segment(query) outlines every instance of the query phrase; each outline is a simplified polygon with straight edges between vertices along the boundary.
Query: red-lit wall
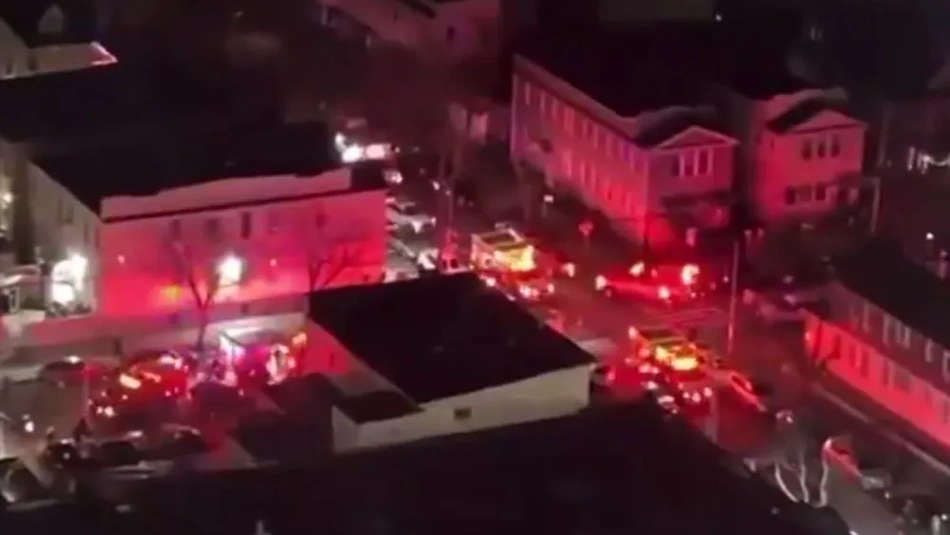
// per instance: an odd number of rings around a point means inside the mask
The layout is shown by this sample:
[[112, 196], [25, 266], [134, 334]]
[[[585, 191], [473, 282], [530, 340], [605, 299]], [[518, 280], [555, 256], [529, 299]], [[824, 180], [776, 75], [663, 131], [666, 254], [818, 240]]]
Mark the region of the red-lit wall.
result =
[[927, 381], [913, 374], [875, 347], [847, 329], [810, 315], [806, 320], [805, 343], [807, 354], [816, 360], [826, 362], [828, 371], [862, 395], [870, 402], [906, 421], [923, 434], [944, 447], [950, 448], [950, 397]]
[[646, 234], [661, 236], [668, 235], [651, 229], [664, 212], [664, 200], [677, 196], [692, 196], [731, 190], [735, 148], [730, 140], [717, 139], [718, 145], [708, 145], [711, 156], [710, 172], [702, 176], [673, 177], [673, 160], [688, 151], [706, 146], [693, 136], [662, 150], [645, 149], [639, 146], [614, 123], [622, 122], [631, 127], [635, 119], [614, 117], [600, 105], [558, 79], [539, 81], [541, 75], [530, 68], [516, 66], [513, 76], [511, 111], [510, 151], [513, 160], [526, 162], [543, 173], [557, 185], [571, 191], [589, 206], [601, 211], [633, 238], [642, 241]]
[[[190, 283], [195, 281], [200, 288], [202, 299], [206, 299], [206, 283], [218, 259], [231, 254], [245, 260], [245, 279], [237, 286], [214, 292], [212, 302], [245, 302], [283, 295], [300, 294], [323, 287], [380, 280], [386, 258], [385, 190], [329, 194], [230, 209], [190, 211], [186, 214], [143, 218], [104, 224], [100, 236], [100, 312], [107, 315], [140, 315], [195, 308], [196, 302]], [[180, 226], [180, 250], [175, 248], [171, 228], [177, 218]], [[310, 288], [311, 273], [316, 274], [314, 288]], [[248, 229], [243, 226], [245, 216], [251, 221]], [[216, 230], [209, 232], [212, 219]]]
[[[839, 189], [849, 178], [856, 182], [863, 169], [865, 126], [858, 121], [835, 114], [827, 117], [827, 123], [821, 115], [805, 129], [781, 134], [769, 131], [764, 132], [757, 148], [756, 163], [757, 170], [751, 190], [754, 204], [759, 216], [767, 221], [818, 215], [829, 212], [837, 207]], [[814, 155], [808, 160], [803, 157], [803, 144], [809, 140], [813, 142], [828, 141], [833, 137], [839, 139], [840, 153], [836, 156], [831, 156], [830, 149], [822, 159]], [[789, 203], [786, 194], [788, 188], [820, 188], [826, 192], [822, 198], [812, 193], [812, 200]]]

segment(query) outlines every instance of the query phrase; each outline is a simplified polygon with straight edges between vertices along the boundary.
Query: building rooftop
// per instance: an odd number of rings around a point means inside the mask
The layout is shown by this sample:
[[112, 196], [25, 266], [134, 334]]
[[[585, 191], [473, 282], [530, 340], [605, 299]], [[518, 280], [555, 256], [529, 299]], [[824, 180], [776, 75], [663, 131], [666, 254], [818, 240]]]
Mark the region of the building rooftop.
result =
[[59, 45], [79, 43], [88, 43], [96, 40], [97, 27], [97, 14], [94, 4], [87, 0], [4, 0], [0, 5], [0, 17], [27, 46], [33, 48], [50, 45]]
[[227, 116], [228, 97], [204, 92], [170, 74], [162, 67], [118, 63], [108, 66], [6, 80], [0, 86], [0, 136], [8, 141], [55, 145], [79, 139], [87, 146], [105, 136], [121, 140], [156, 125], [175, 125], [184, 123], [186, 127], [201, 127], [213, 122], [212, 117]]
[[296, 532], [300, 526], [322, 525], [321, 531], [334, 535], [386, 533], [442, 534], [446, 533], [493, 534], [529, 532], [547, 535], [634, 533], [643, 535], [745, 533], [800, 535], [818, 532], [805, 514], [813, 508], [796, 505], [678, 420], [666, 418], [654, 405], [645, 403], [601, 408], [566, 417], [493, 430], [454, 435], [330, 458], [311, 466], [282, 466], [209, 475], [185, 476], [147, 481], [123, 510], [79, 500], [50, 511], [8, 514], [4, 525], [13, 533], [80, 529], [92, 533], [250, 533], [256, 525], [273, 532]]
[[416, 413], [420, 410], [416, 404], [402, 393], [393, 391], [376, 391], [353, 397], [340, 397], [334, 405], [340, 410], [351, 420], [356, 423], [366, 423], [397, 418]]
[[357, 358], [381, 375], [418, 404], [519, 381], [549, 372], [589, 364], [592, 357], [568, 340], [542, 324], [532, 315], [507, 299], [502, 293], [487, 287], [473, 274], [418, 279], [381, 285], [356, 286], [319, 292], [311, 295], [310, 318], [330, 333]]
[[817, 99], [807, 99], [793, 106], [783, 113], [768, 122], [767, 127], [771, 130], [778, 133], [786, 133], [805, 123], [824, 111], [835, 111], [847, 115], [847, 113], [837, 104], [816, 98]]
[[[833, 265], [838, 282], [852, 292], [864, 298], [910, 328], [946, 348], [950, 348], [950, 283], [940, 279], [926, 268], [907, 257], [896, 244], [877, 240], [849, 255], [835, 260]], [[912, 358], [902, 359], [902, 363], [913, 373], [924, 379], [935, 379], [934, 384], [944, 388], [946, 384], [940, 377], [939, 358], [936, 367], [914, 354]], [[893, 355], [900, 357], [900, 351]]]
[[796, 91], [810, 86], [789, 74], [786, 60], [791, 46], [801, 31], [800, 19], [771, 15], [760, 17], [749, 17], [720, 22], [704, 21], [683, 21], [654, 24], [622, 30], [580, 29], [556, 39], [541, 34], [528, 38], [516, 48], [520, 54], [549, 71], [619, 115], [629, 117], [647, 111], [678, 105], [694, 105], [704, 101], [709, 83], [718, 82], [752, 98], [757, 98]]
[[[325, 127], [318, 124], [270, 125], [215, 132], [201, 131], [193, 132], [173, 131], [129, 143], [104, 145], [79, 152], [37, 158], [35, 163], [91, 209], [98, 212], [102, 199], [122, 195], [141, 196], [154, 194], [162, 190], [193, 185], [217, 179], [288, 174], [313, 175], [340, 167], [331, 149]], [[361, 171], [354, 171], [354, 180], [362, 175]]]

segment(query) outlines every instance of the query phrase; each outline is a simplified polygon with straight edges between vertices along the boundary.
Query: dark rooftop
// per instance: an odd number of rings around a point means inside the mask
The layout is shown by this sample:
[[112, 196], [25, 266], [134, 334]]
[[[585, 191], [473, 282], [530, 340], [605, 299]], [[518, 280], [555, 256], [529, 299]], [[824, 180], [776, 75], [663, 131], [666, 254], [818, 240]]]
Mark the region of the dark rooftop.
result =
[[96, 41], [97, 23], [97, 16], [95, 7], [91, 1], [85, 0], [3, 0], [0, 4], [0, 17], [28, 47], [35, 47], [50, 45], [61, 45]]
[[415, 402], [422, 403], [530, 378], [548, 372], [591, 363], [591, 357], [572, 342], [543, 325], [529, 313], [510, 301], [501, 293], [488, 288], [473, 274], [442, 276], [380, 285], [356, 286], [311, 294], [310, 318], [327, 330], [354, 355], [401, 390]]
[[119, 63], [115, 65], [6, 80], [0, 86], [0, 135], [8, 141], [56, 144], [77, 138], [87, 143], [107, 134], [123, 139], [149, 125], [177, 124], [190, 119], [193, 125], [204, 125], [210, 122], [209, 117], [226, 116], [229, 96], [213, 95], [198, 89], [157, 66], [132, 65]]
[[703, 101], [709, 83], [718, 82], [752, 98], [757, 98], [796, 91], [810, 86], [788, 74], [786, 58], [795, 39], [801, 32], [800, 17], [771, 15], [764, 17], [746, 17], [724, 22], [690, 21], [663, 23], [623, 30], [580, 29], [554, 40], [546, 34], [527, 39], [517, 47], [519, 53], [546, 69], [621, 116], [634, 116], [644, 111], [679, 105], [692, 105]]
[[637, 533], [641, 535], [759, 533], [774, 535], [803, 535], [816, 532], [805, 527], [807, 507], [799, 507], [679, 421], [667, 418], [654, 405], [642, 403], [591, 410], [572, 416], [494, 430], [438, 438], [327, 459], [315, 466], [282, 467], [155, 480], [145, 485], [126, 512], [88, 502], [65, 504], [53, 512], [8, 514], [3, 527], [11, 533], [55, 532], [78, 529], [91, 533], [251, 533], [257, 524], [273, 533], [302, 533], [316, 525], [327, 535], [389, 533], [485, 535], [528, 532], [549, 535]]
[[834, 104], [818, 99], [807, 99], [793, 106], [784, 113], [769, 121], [767, 127], [772, 130], [778, 133], [786, 133], [805, 123], [824, 111], [836, 111], [847, 115], [847, 113]]
[[354, 397], [343, 397], [337, 400], [335, 404], [342, 412], [354, 422], [363, 423], [386, 420], [409, 415], [418, 412], [419, 408], [402, 393], [391, 391], [377, 391]]
[[37, 158], [36, 163], [54, 179], [65, 187], [91, 209], [98, 212], [102, 198], [121, 195], [150, 195], [165, 189], [188, 186], [216, 179], [287, 174], [315, 174], [338, 167], [325, 127], [317, 124], [302, 125], [273, 125], [219, 132], [170, 132], [133, 143], [108, 145], [70, 154]]
[[[835, 260], [833, 265], [838, 282], [852, 292], [864, 298], [910, 328], [945, 348], [950, 348], [950, 284], [906, 256], [896, 244], [884, 241], [875, 241], [861, 248], [852, 254]], [[946, 390], [946, 382], [941, 378], [940, 359], [934, 359], [935, 365], [927, 362], [922, 356], [915, 354], [901, 360], [901, 364], [923, 379], [932, 381], [935, 386]], [[897, 358], [904, 353], [894, 351], [893, 356]]]

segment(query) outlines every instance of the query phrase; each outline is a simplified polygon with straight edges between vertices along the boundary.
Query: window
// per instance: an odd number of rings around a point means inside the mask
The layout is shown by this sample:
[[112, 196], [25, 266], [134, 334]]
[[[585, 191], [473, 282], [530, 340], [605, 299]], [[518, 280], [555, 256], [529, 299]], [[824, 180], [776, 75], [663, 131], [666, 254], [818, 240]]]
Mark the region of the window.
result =
[[942, 375], [945, 382], [950, 382], [950, 352], [944, 349], [942, 356]]
[[815, 202], [823, 202], [827, 200], [827, 192], [828, 186], [825, 184], [815, 184]]
[[172, 240], [177, 240], [181, 238], [181, 221], [178, 219], [173, 219], [170, 223], [170, 232]]
[[813, 152], [812, 144], [812, 140], [808, 139], [804, 139], [802, 143], [801, 152], [802, 159], [807, 161], [812, 159], [812, 150]]
[[468, 407], [463, 408], [458, 408], [454, 409], [453, 414], [455, 420], [460, 421], [469, 420], [472, 415], [472, 409]]
[[860, 324], [860, 319], [861, 317], [858, 304], [851, 302], [848, 307], [849, 309], [849, 318], [850, 322], [849, 324], [852, 328], [857, 329]]
[[524, 90], [524, 101], [526, 105], [530, 106], [532, 101], [532, 85], [528, 82], [523, 82]]
[[869, 358], [868, 351], [862, 348], [860, 352], [859, 363], [859, 372], [862, 377], [867, 378], [869, 374]]
[[701, 150], [698, 152], [697, 169], [697, 175], [706, 175], [710, 174], [711, 170], [711, 150]]
[[934, 357], [936, 346], [931, 339], [925, 339], [924, 354], [925, 362], [929, 363], [933, 363], [935, 360], [935, 357]]
[[890, 345], [891, 339], [891, 332], [893, 328], [892, 319], [888, 314], [884, 314], [882, 318], [882, 341], [885, 346]]
[[243, 212], [241, 215], [241, 236], [244, 240], [250, 238], [252, 231], [252, 218], [251, 213], [247, 212]]
[[540, 114], [542, 117], [546, 115], [547, 109], [547, 94], [543, 91], [538, 90], [538, 97]]
[[784, 196], [784, 201], [786, 205], [793, 205], [797, 202], [796, 193], [796, 188], [789, 187], [785, 189]]
[[830, 139], [830, 157], [838, 157], [841, 152], [840, 138], [837, 134], [833, 134]]
[[905, 349], [909, 349], [911, 345], [911, 335], [912, 331], [909, 327], [903, 324], [898, 322], [896, 326], [896, 337], [900, 345]]
[[592, 123], [591, 126], [591, 142], [594, 148], [598, 148], [599, 144], [600, 132], [600, 128], [596, 125]]
[[205, 222], [205, 229], [206, 233], [209, 238], [213, 238], [217, 237], [220, 233], [220, 221], [216, 218], [208, 218]]
[[814, 199], [814, 188], [810, 185], [795, 187], [795, 203], [811, 203]]
[[870, 304], [864, 303], [863, 313], [862, 318], [862, 327], [863, 331], [868, 332], [870, 331], [871, 315], [872, 308]]
[[894, 386], [899, 390], [906, 393], [909, 393], [911, 389], [911, 378], [909, 373], [903, 367], [894, 365], [893, 368], [893, 378]]
[[673, 156], [671, 159], [671, 174], [673, 177], [677, 177], [681, 176], [683, 171], [682, 168], [682, 161], [681, 157], [677, 156]]
[[575, 111], [569, 106], [565, 105], [563, 112], [563, 119], [565, 131], [570, 134], [574, 134], [574, 127]]

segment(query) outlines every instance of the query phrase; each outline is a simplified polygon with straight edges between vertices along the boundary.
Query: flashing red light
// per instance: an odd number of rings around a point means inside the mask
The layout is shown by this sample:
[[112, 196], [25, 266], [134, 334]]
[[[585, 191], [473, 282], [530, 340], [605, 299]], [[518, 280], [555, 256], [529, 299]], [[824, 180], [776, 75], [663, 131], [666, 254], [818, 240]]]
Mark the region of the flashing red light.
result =
[[129, 375], [125, 374], [121, 374], [118, 378], [118, 383], [122, 386], [128, 389], [132, 390], [136, 390], [142, 387], [141, 381]]

